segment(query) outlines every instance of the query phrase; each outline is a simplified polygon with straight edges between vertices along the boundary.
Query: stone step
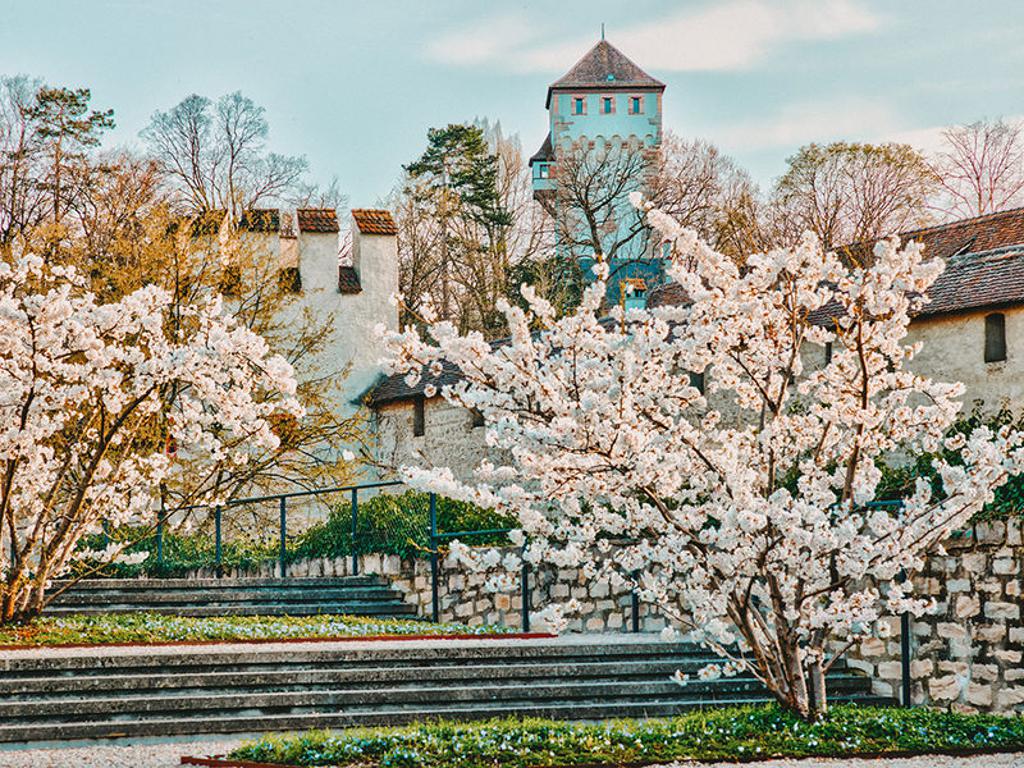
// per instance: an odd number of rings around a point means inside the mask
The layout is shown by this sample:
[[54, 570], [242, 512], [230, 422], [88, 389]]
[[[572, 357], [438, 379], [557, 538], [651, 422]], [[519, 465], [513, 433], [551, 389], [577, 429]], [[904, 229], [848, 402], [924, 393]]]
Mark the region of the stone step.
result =
[[150, 674], [157, 669], [179, 674], [188, 670], [259, 671], [304, 667], [397, 667], [401, 668], [488, 662], [494, 664], [559, 662], [573, 664], [585, 661], [612, 662], [662, 660], [709, 659], [708, 651], [691, 642], [663, 642], [648, 635], [624, 635], [594, 642], [584, 637], [567, 643], [544, 639], [487, 639], [452, 642], [437, 640], [418, 643], [360, 643], [359, 648], [346, 644], [333, 644], [327, 649], [319, 643], [295, 644], [286, 651], [258, 646], [231, 646], [225, 650], [214, 646], [199, 650], [192, 648], [117, 649], [111, 648], [79, 653], [14, 653], [0, 660], [0, 667], [5, 679], [36, 673], [52, 675], [56, 672], [78, 674], [90, 669], [94, 674], [109, 674], [121, 671], [127, 674]]
[[[714, 706], [764, 703], [764, 697], [739, 697], [722, 700], [712, 696], [703, 698], [678, 696], [651, 702], [551, 700], [541, 703], [477, 702], [469, 706], [462, 702], [438, 701], [424, 707], [393, 710], [378, 708], [365, 711], [325, 712], [294, 714], [269, 714], [247, 710], [223, 716], [199, 715], [149, 719], [71, 721], [54, 724], [0, 724], [0, 742], [15, 743], [38, 741], [156, 737], [184, 735], [301, 731], [313, 728], [338, 728], [358, 726], [393, 725], [432, 720], [441, 717], [452, 720], [466, 721], [513, 716], [526, 716], [574, 720], [601, 720], [613, 718], [670, 716], [689, 710]], [[834, 702], [852, 702], [868, 705], [890, 705], [890, 700], [868, 694], [851, 694], [832, 697]]]
[[[568, 663], [525, 663], [477, 664], [411, 667], [327, 668], [320, 667], [242, 672], [209, 671], [166, 674], [125, 675], [117, 673], [100, 675], [49, 677], [0, 677], [0, 696], [8, 700], [27, 700], [55, 695], [79, 695], [115, 691], [128, 695], [136, 691], [157, 690], [182, 695], [195, 691], [236, 692], [257, 688], [269, 691], [286, 690], [297, 687], [307, 690], [317, 690], [345, 685], [371, 684], [375, 685], [416, 686], [438, 681], [527, 681], [541, 679], [582, 680], [613, 677], [622, 680], [645, 681], [649, 680], [664, 681], [678, 670], [695, 676], [698, 670], [719, 660], [710, 656], [663, 660], [601, 661], [586, 660]], [[841, 661], [833, 668], [838, 672], [846, 669]]]
[[[237, 615], [303, 615], [342, 614], [368, 616], [414, 616], [417, 608], [404, 602], [402, 594], [376, 575], [326, 578], [138, 579], [91, 579], [78, 582], [56, 596], [45, 612], [52, 616], [84, 614], [148, 612], [198, 617]], [[65, 583], [57, 582], [54, 589], [58, 591]]]
[[[575, 719], [672, 714], [696, 707], [767, 701], [767, 693], [751, 675], [700, 681], [693, 673], [715, 659], [694, 643], [666, 643], [650, 636], [440, 641], [297, 644], [291, 648], [234, 645], [229, 648], [83, 649], [72, 652], [10, 652], [0, 659], [0, 743], [217, 733], [242, 733], [409, 722], [440, 717], [471, 719], [520, 714]], [[870, 693], [870, 681], [859, 673], [838, 667], [828, 676], [832, 699], [879, 703]], [[691, 673], [691, 683], [681, 687], [668, 678], [677, 668]]]
[[[439, 701], [468, 703], [489, 702], [531, 703], [547, 700], [653, 702], [679, 698], [726, 701], [738, 697], [746, 698], [763, 692], [762, 686], [753, 678], [695, 682], [682, 687], [665, 677], [660, 681], [552, 681], [498, 685], [481, 682], [475, 685], [367, 688], [312, 691], [221, 693], [212, 691], [192, 696], [119, 696], [103, 698], [55, 698], [44, 701], [0, 701], [0, 722], [62, 722], [70, 715], [77, 717], [135, 717], [141, 714], [208, 712], [213, 715], [254, 709], [266, 713], [306, 714], [323, 711], [370, 712], [385, 707], [396, 712], [406, 705], [424, 705]], [[829, 681], [833, 695], [862, 693], [863, 676], [837, 675]]]
[[77, 606], [55, 606], [47, 609], [46, 616], [122, 614], [143, 612], [148, 613], [194, 617], [241, 616], [301, 616], [334, 615], [396, 617], [411, 618], [417, 614], [415, 606], [399, 602], [384, 601], [370, 602], [353, 602], [346, 602], [298, 604], [278, 603], [246, 603], [226, 605], [198, 605], [152, 606], [133, 604], [113, 604], [106, 606], [81, 607]]
[[[100, 590], [126, 590], [149, 591], [155, 589], [184, 589], [199, 588], [206, 589], [267, 588], [276, 589], [283, 585], [297, 588], [316, 587], [328, 587], [341, 585], [366, 586], [386, 584], [378, 575], [363, 575], [361, 576], [327, 577], [237, 577], [211, 578], [171, 578], [83, 579], [74, 583], [72, 587], [73, 591]], [[68, 583], [60, 580], [53, 582], [53, 589], [61, 588]]]
[[76, 605], [85, 606], [101, 606], [114, 602], [128, 602], [138, 605], [167, 605], [213, 603], [226, 605], [248, 602], [342, 602], [352, 600], [367, 601], [396, 599], [391, 587], [383, 585], [374, 586], [290, 589], [283, 588], [254, 590], [242, 589], [205, 592], [201, 590], [164, 590], [141, 594], [115, 590], [104, 591], [94, 590], [82, 593], [73, 592], [60, 595], [49, 605], [54, 606]]

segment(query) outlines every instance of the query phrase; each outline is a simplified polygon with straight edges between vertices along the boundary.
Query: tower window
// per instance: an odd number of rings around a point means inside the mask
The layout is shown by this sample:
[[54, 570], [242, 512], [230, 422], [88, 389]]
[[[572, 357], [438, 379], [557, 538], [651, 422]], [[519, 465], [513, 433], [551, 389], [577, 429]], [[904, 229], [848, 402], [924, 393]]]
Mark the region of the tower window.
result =
[[643, 101], [641, 96], [634, 96], [629, 98], [629, 114], [641, 114], [643, 110]]
[[999, 362], [1007, 359], [1007, 351], [1005, 325], [1005, 315], [1001, 313], [993, 313], [985, 317], [985, 337], [984, 358], [985, 362]]
[[425, 402], [423, 396], [417, 396], [414, 401], [413, 422], [413, 436], [423, 436], [425, 433]]
[[573, 115], [581, 115], [585, 114], [585, 99], [582, 97], [573, 97]]
[[825, 355], [825, 363], [826, 365], [830, 364], [833, 356], [833, 341], [829, 341], [825, 343], [824, 353]]
[[602, 114], [610, 114], [614, 113], [614, 101], [612, 97], [602, 97]]
[[548, 163], [538, 163], [536, 167], [536, 177], [540, 179], [545, 179], [549, 178], [550, 170]]
[[474, 408], [470, 410], [471, 418], [471, 424], [472, 428], [477, 428], [485, 426], [485, 421], [483, 413], [479, 410]]

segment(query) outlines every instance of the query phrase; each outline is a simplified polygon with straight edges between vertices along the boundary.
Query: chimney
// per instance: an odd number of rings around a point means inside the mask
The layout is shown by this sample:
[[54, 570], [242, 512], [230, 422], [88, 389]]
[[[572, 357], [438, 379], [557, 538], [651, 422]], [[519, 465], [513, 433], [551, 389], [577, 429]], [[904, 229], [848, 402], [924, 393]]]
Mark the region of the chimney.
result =
[[349, 249], [342, 240], [339, 255], [339, 291], [343, 293], [358, 293], [368, 289], [378, 293], [385, 290], [384, 299], [397, 291], [397, 269], [398, 265], [397, 244], [397, 226], [389, 211], [378, 209], [352, 209], [351, 244]]

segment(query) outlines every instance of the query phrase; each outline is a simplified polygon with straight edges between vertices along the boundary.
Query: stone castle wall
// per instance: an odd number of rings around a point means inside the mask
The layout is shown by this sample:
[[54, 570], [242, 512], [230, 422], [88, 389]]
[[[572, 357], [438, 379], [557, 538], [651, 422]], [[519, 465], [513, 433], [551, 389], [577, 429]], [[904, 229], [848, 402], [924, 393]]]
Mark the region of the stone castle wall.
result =
[[[529, 574], [531, 612], [536, 612], [551, 603], [575, 598], [581, 605], [581, 612], [569, 625], [568, 630], [573, 632], [632, 631], [632, 598], [629, 589], [624, 586], [613, 588], [606, 582], [589, 583], [577, 569], [554, 570], [545, 569]], [[455, 621], [472, 626], [488, 624], [518, 629], [522, 627], [522, 592], [518, 587], [510, 593], [493, 593], [485, 588], [483, 575], [469, 572], [464, 566], [447, 562], [443, 557], [439, 559], [439, 620]], [[415, 605], [420, 616], [431, 617], [432, 598], [430, 560], [425, 558], [402, 558], [397, 555], [367, 554], [359, 556], [359, 573], [365, 575], [381, 575], [403, 594], [407, 603]], [[342, 576], [352, 575], [351, 558], [303, 560], [288, 565], [288, 575], [293, 577]], [[639, 611], [641, 631], [661, 631], [667, 622], [648, 605], [640, 604]], [[224, 571], [226, 577], [246, 576], [269, 577], [278, 575], [278, 564], [269, 562], [255, 569]], [[210, 577], [215, 575], [212, 569], [203, 569], [189, 575], [193, 577]], [[544, 631], [545, 627], [533, 620], [530, 631]]]
[[[1022, 619], [1022, 582], [1024, 578], [1024, 552], [1020, 521], [981, 523], [967, 535], [947, 542], [945, 555], [931, 556], [924, 571], [914, 579], [919, 594], [935, 599], [936, 612], [911, 621], [911, 694], [913, 703], [970, 710], [1013, 712], [1024, 704], [1024, 623]], [[873, 678], [875, 691], [883, 695], [902, 697], [900, 618], [891, 616], [879, 625], [877, 634], [853, 648], [848, 658], [850, 665], [863, 670]]]

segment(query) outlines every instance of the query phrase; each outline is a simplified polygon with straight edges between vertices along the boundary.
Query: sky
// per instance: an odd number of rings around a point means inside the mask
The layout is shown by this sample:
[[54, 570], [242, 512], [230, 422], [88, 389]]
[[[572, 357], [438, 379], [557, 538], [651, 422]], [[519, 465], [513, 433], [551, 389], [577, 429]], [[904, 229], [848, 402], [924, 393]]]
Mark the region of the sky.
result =
[[1024, 116], [1024, 0], [752, 0], [493, 2], [465, 0], [291, 0], [160, 0], [0, 0], [0, 74], [28, 73], [56, 85], [91, 88], [94, 108], [114, 108], [117, 125], [105, 145], [136, 145], [154, 110], [167, 110], [191, 92], [215, 98], [238, 89], [267, 109], [272, 150], [307, 157], [313, 178], [324, 183], [336, 174], [353, 207], [374, 205], [394, 186], [403, 166], [423, 152], [428, 127], [486, 117], [520, 137], [525, 154], [532, 154], [546, 135], [546, 86], [570, 68], [599, 38], [602, 22], [609, 40], [646, 71], [666, 83], [664, 126], [683, 137], [711, 140], [766, 186], [784, 170], [786, 158], [806, 142], [900, 140], [931, 149], [945, 126], [998, 117]]

